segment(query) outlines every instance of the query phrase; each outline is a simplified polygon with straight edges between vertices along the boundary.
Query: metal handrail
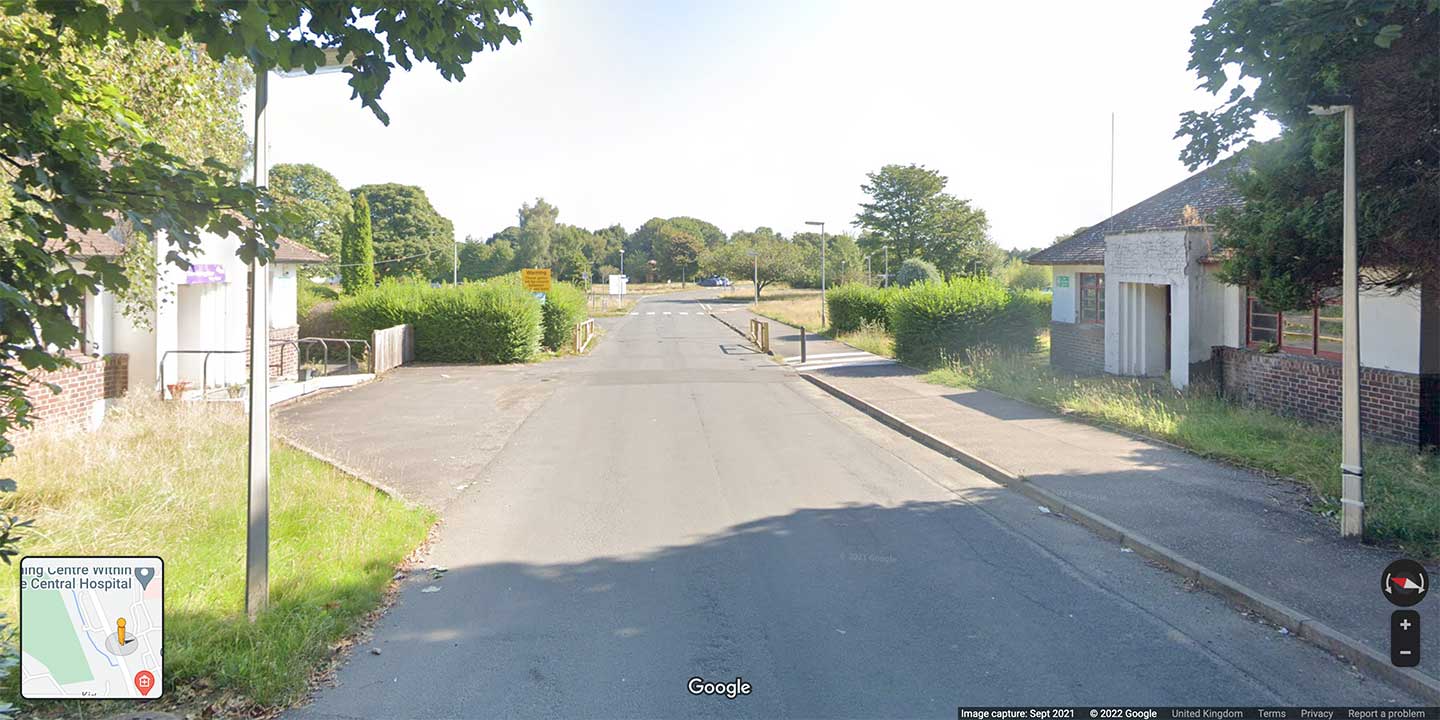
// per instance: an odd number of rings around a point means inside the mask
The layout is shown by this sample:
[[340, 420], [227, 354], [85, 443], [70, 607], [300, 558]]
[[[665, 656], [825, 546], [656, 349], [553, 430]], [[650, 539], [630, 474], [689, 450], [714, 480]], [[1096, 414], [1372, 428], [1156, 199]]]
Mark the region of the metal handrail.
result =
[[[246, 354], [249, 350], [208, 350], [188, 349], [186, 350], [168, 350], [162, 353], [159, 364], [159, 391], [160, 399], [164, 401], [167, 388], [165, 380], [165, 365], [170, 355], [203, 355], [202, 366], [202, 378], [200, 387], [201, 399], [208, 399], [209, 388], [208, 383], [208, 365], [211, 355], [218, 354]], [[297, 371], [300, 358], [300, 350], [297, 341], [284, 338], [271, 338], [270, 346], [287, 344], [295, 347], [297, 355]], [[283, 354], [278, 365], [283, 369]], [[267, 369], [276, 365], [267, 362]]]
[[159, 365], [159, 391], [160, 399], [164, 400], [167, 387], [165, 380], [165, 369], [166, 361], [170, 355], [204, 355], [202, 362], [202, 375], [201, 392], [203, 398], [208, 386], [208, 367], [209, 357], [214, 354], [245, 354], [246, 350], [168, 350], [161, 354]]
[[324, 367], [324, 374], [329, 374], [329, 343], [343, 343], [346, 349], [345, 364], [346, 368], [354, 363], [359, 368], [359, 364], [355, 362], [354, 345], [358, 344], [363, 347], [362, 357], [369, 354], [371, 350], [370, 342], [364, 340], [345, 338], [307, 337], [299, 338], [297, 342], [312, 345], [318, 343], [322, 349], [322, 363]]

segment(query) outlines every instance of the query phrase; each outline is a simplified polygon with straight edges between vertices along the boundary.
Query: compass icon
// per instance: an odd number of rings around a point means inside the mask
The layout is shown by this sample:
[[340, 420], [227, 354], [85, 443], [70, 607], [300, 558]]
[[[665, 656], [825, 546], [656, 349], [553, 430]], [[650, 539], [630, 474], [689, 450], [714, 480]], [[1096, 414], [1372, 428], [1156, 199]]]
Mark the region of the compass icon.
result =
[[1428, 573], [1420, 563], [1407, 559], [1401, 559], [1393, 562], [1386, 568], [1382, 578], [1382, 589], [1387, 600], [1400, 607], [1410, 607], [1420, 602], [1428, 592]]

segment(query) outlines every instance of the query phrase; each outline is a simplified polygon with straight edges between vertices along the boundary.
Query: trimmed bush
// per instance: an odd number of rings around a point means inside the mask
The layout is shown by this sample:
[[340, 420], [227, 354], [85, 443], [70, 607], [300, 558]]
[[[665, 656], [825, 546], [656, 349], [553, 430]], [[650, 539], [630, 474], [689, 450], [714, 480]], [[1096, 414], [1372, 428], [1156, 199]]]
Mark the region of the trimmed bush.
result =
[[555, 283], [547, 296], [546, 302], [542, 308], [543, 339], [542, 344], [548, 349], [557, 351], [574, 345], [573, 330], [576, 324], [585, 320], [587, 316], [587, 302], [585, 293], [573, 285], [566, 283]]
[[1036, 350], [1041, 331], [1048, 328], [1051, 317], [1052, 294], [1039, 290], [1012, 290], [1006, 308], [990, 327], [987, 341], [1003, 349], [1028, 352]]
[[942, 275], [936, 266], [926, 261], [916, 258], [910, 258], [903, 262], [896, 274], [896, 283], [903, 288], [919, 283], [937, 283], [942, 282]]
[[888, 315], [890, 303], [896, 291], [860, 284], [847, 284], [828, 290], [826, 302], [831, 330], [838, 333], [848, 333], [857, 331], [867, 324], [884, 328], [888, 327]]
[[963, 277], [943, 283], [930, 282], [913, 285], [897, 293], [890, 309], [890, 327], [895, 337], [896, 354], [903, 362], [920, 367], [930, 367], [940, 364], [946, 356], [958, 356], [968, 349], [988, 341], [989, 330], [1006, 309], [1010, 296], [1001, 284], [990, 278]]
[[342, 300], [337, 304], [335, 312], [349, 336], [367, 339], [372, 331], [407, 323], [414, 327], [417, 361], [510, 363], [529, 360], [537, 350], [541, 337], [541, 309], [537, 300], [526, 291], [514, 275], [480, 283], [467, 283], [433, 288], [422, 282], [384, 281], [379, 286]]

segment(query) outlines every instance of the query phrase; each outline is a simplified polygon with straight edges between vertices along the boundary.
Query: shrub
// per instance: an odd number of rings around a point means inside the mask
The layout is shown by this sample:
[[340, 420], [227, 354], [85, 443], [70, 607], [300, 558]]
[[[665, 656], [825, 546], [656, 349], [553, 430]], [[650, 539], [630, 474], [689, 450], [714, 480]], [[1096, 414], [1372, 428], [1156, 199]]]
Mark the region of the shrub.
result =
[[932, 263], [916, 258], [910, 258], [903, 262], [896, 274], [896, 282], [901, 288], [920, 283], [938, 283], [942, 281], [941, 273]]
[[1037, 342], [1042, 330], [1048, 327], [1051, 316], [1052, 295], [1040, 290], [1012, 290], [1004, 310], [992, 324], [987, 335], [986, 341], [1006, 350], [1032, 352], [1037, 349]]
[[587, 316], [586, 294], [570, 283], [554, 283], [542, 309], [543, 338], [541, 343], [548, 349], [557, 351], [573, 345], [573, 330], [576, 324], [583, 321]]
[[863, 325], [870, 324], [884, 328], [888, 326], [888, 317], [889, 305], [896, 291], [861, 284], [846, 284], [830, 290], [827, 294], [827, 309], [829, 316], [830, 328], [837, 333], [857, 332]]
[[954, 356], [991, 339], [987, 337], [1009, 303], [1010, 296], [1002, 285], [993, 279], [964, 277], [943, 283], [930, 282], [913, 285], [895, 294], [890, 311], [890, 327], [895, 337], [896, 356], [908, 364], [924, 367], [936, 366], [948, 355]]
[[468, 283], [433, 288], [422, 282], [403, 282], [391, 280], [340, 301], [335, 312], [350, 337], [368, 338], [372, 331], [407, 323], [415, 327], [416, 359], [425, 361], [510, 363], [528, 360], [537, 350], [541, 335], [541, 311], [539, 303], [520, 284], [516, 276], [507, 276], [482, 283]]

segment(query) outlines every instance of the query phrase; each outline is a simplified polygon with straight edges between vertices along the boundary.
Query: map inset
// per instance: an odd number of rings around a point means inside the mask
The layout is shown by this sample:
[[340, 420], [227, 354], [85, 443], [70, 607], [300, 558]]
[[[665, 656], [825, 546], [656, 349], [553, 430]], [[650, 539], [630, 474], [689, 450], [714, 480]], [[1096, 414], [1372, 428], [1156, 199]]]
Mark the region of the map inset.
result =
[[163, 560], [158, 557], [96, 557], [25, 557], [20, 564], [20, 596], [21, 694], [27, 699], [128, 698], [155, 698], [161, 696], [163, 660]]

